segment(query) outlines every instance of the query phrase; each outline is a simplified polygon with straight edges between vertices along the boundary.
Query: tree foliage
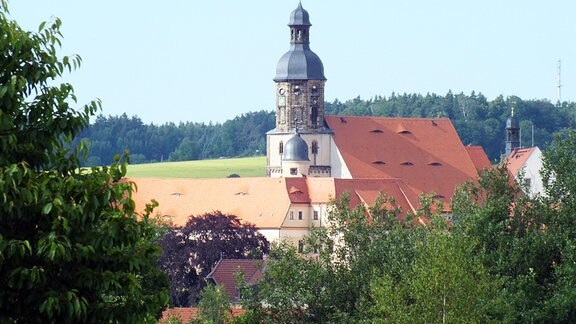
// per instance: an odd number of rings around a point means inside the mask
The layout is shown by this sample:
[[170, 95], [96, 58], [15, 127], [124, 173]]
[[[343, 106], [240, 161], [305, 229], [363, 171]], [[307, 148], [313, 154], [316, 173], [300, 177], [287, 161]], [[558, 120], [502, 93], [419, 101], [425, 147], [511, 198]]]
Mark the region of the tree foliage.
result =
[[350, 209], [346, 199], [334, 202], [325, 228], [315, 229], [307, 240], [307, 249], [304, 254], [298, 253], [296, 248], [286, 244], [273, 246], [263, 279], [257, 290], [244, 290], [246, 317], [261, 322], [447, 322], [490, 322], [571, 323], [576, 315], [576, 225], [575, 199], [576, 183], [576, 130], [563, 136], [558, 135], [550, 149], [544, 152], [544, 173], [546, 195], [532, 197], [524, 195], [519, 185], [512, 182], [504, 164], [484, 172], [478, 181], [461, 187], [453, 199], [451, 221], [432, 212], [430, 201], [422, 203], [425, 208], [418, 213], [428, 218], [425, 226], [415, 226], [410, 218], [398, 221], [398, 212], [382, 206], [393, 206], [393, 202], [379, 201], [370, 210], [363, 207]]
[[56, 18], [40, 25], [38, 33], [23, 31], [15, 21], [10, 20], [6, 1], [0, 2], [0, 152], [0, 302], [0, 322], [36, 323], [75, 322], [111, 322], [134, 323], [154, 320], [168, 301], [167, 282], [164, 274], [156, 268], [156, 259], [161, 250], [154, 240], [155, 230], [149, 221], [152, 205], [139, 215], [131, 198], [132, 184], [121, 180], [126, 170], [126, 163], [118, 160], [110, 166], [88, 170], [80, 169], [79, 156], [83, 149], [81, 144], [70, 150], [71, 142], [89, 122], [89, 117], [99, 109], [99, 102], [92, 102], [79, 111], [72, 109], [75, 99], [73, 87], [68, 83], [58, 84], [58, 79], [65, 71], [77, 68], [81, 61], [79, 56], [58, 58], [56, 51], [60, 44], [60, 20]]
[[454, 94], [450, 91], [444, 96], [433, 94], [397, 94], [393, 93], [388, 97], [377, 96], [364, 100], [359, 97], [343, 102], [336, 100], [331, 103], [326, 103], [326, 110], [327, 114], [346, 115], [359, 115], [391, 117], [448, 118], [452, 121], [465, 146], [469, 144], [482, 146], [491, 160], [498, 161], [504, 152], [505, 130], [506, 119], [510, 116], [512, 107], [515, 109], [515, 115], [519, 120], [521, 128], [521, 145], [526, 146], [538, 146], [544, 150], [552, 141], [555, 133], [565, 133], [571, 127], [576, 126], [576, 102], [565, 102], [558, 106], [553, 104], [546, 100], [523, 100], [516, 96], [510, 96], [506, 98], [499, 96], [490, 101], [482, 94], [473, 92], [468, 95], [462, 93]]
[[[466, 145], [470, 144], [482, 146], [491, 160], [498, 161], [504, 152], [505, 124], [513, 106], [521, 128], [521, 144], [525, 146], [537, 145], [543, 150], [552, 142], [554, 133], [566, 133], [569, 128], [576, 126], [576, 103], [565, 102], [558, 106], [546, 100], [524, 100], [515, 96], [504, 97], [499, 96], [490, 101], [479, 92], [453, 94], [450, 90], [446, 95], [428, 94], [392, 94], [388, 97], [378, 96], [367, 99], [356, 98], [342, 102], [336, 99], [332, 102], [327, 102], [325, 108], [327, 114], [393, 117], [403, 117], [450, 118], [462, 140]], [[98, 165], [111, 162], [110, 158], [114, 153], [130, 149], [133, 163], [190, 160], [226, 157], [238, 157], [265, 154], [266, 146], [265, 133], [275, 127], [275, 116], [273, 111], [260, 111], [247, 113], [222, 123], [203, 123], [187, 122], [178, 124], [168, 123], [161, 125], [145, 124], [136, 116], [98, 116], [95, 121], [80, 137], [89, 140], [90, 152], [88, 159], [84, 163], [88, 165]]]
[[199, 312], [198, 317], [192, 323], [204, 323], [217, 324], [230, 323], [232, 319], [232, 315], [227, 296], [223, 286], [218, 285], [208, 285], [201, 291], [198, 306]]
[[259, 233], [254, 225], [241, 222], [236, 216], [224, 214], [218, 211], [197, 216], [190, 216], [185, 226], [172, 228], [163, 238], [161, 242], [164, 252], [159, 261], [160, 268], [170, 276], [172, 300], [175, 306], [187, 306], [197, 303], [200, 292], [205, 285], [204, 278], [221, 258], [241, 259], [252, 258], [260, 258], [269, 251], [269, 244], [264, 236]]
[[209, 124], [189, 122], [177, 124], [169, 123], [161, 125], [145, 124], [136, 116], [129, 117], [125, 114], [118, 116], [98, 116], [94, 122], [79, 136], [89, 142], [89, 157], [82, 162], [87, 165], [99, 165], [109, 163], [114, 152], [130, 150], [132, 163], [193, 160], [226, 157], [235, 157], [263, 155], [266, 149], [265, 133], [275, 126], [274, 113], [263, 111], [247, 113], [223, 123]]
[[572, 168], [576, 166], [576, 133], [572, 130], [564, 136], [557, 135], [550, 149], [544, 152], [544, 161], [545, 195], [532, 198], [519, 193], [518, 186], [511, 186], [503, 165], [486, 174], [475, 189], [462, 191], [455, 206], [455, 213], [462, 221], [458, 229], [476, 242], [473, 253], [480, 256], [483, 264], [492, 274], [504, 280], [501, 287], [503, 297], [499, 316], [501, 320], [520, 322], [568, 322], [574, 318], [574, 309], [573, 292], [576, 288], [574, 277], [576, 267], [574, 258], [575, 222], [574, 195], [570, 194], [576, 190], [576, 178]]

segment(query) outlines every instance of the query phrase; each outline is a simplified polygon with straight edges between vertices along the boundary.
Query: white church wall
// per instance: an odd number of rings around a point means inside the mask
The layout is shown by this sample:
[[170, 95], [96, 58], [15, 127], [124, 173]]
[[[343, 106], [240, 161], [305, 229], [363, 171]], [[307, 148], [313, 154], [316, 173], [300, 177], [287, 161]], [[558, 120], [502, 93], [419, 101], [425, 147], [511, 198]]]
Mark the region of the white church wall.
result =
[[350, 171], [346, 165], [344, 160], [335, 143], [332, 140], [331, 147], [332, 145], [331, 152], [331, 157], [332, 177], [337, 178], [348, 179], [352, 178]]

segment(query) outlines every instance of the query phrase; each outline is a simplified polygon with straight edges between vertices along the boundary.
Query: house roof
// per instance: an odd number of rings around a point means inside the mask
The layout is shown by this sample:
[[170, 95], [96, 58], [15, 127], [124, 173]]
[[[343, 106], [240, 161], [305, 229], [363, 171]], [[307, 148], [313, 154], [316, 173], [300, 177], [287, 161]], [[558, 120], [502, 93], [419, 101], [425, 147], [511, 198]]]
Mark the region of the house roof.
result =
[[510, 154], [506, 160], [507, 167], [509, 172], [515, 177], [516, 177], [525, 164], [532, 154], [536, 151], [537, 147], [532, 147], [528, 148], [515, 148]]
[[[342, 179], [313, 177], [311, 178], [248, 178], [202, 179], [142, 178], [129, 179], [136, 184], [137, 190], [133, 194], [137, 210], [144, 209], [145, 204], [154, 199], [160, 204], [154, 211], [162, 215], [170, 216], [174, 225], [184, 226], [190, 215], [199, 215], [216, 210], [237, 216], [244, 222], [252, 223], [260, 229], [280, 228], [291, 205], [323, 204], [340, 197], [345, 192], [350, 193], [350, 207], [354, 209], [359, 203], [370, 207], [381, 192], [394, 199], [403, 212], [415, 212], [419, 207], [419, 197], [423, 192], [407, 184], [401, 179]], [[388, 204], [388, 208], [394, 207]]]
[[478, 175], [476, 166], [449, 119], [443, 118], [402, 118], [356, 117], [326, 116], [327, 125], [334, 131], [334, 140], [352, 177], [356, 179], [369, 178], [399, 179], [417, 191], [425, 193], [434, 193], [444, 197], [449, 200], [453, 195], [456, 186], [468, 180], [476, 180]]
[[238, 216], [245, 222], [249, 222], [260, 228], [279, 228], [284, 220], [287, 211], [291, 202], [286, 189], [285, 179], [281, 178], [263, 178], [192, 179], [154, 178], [140, 178], [128, 179], [136, 184], [136, 191], [133, 195], [137, 210], [141, 210], [154, 198], [160, 205], [154, 210], [162, 215], [171, 215], [174, 225], [184, 226], [190, 215], [199, 215], [216, 210], [220, 210], [224, 213]]
[[465, 146], [465, 147], [471, 159], [475, 166], [478, 171], [481, 171], [485, 169], [489, 169], [493, 166], [492, 165], [488, 157], [485, 152], [481, 146], [469, 146]]
[[244, 274], [246, 282], [250, 284], [256, 284], [263, 276], [261, 269], [263, 265], [263, 260], [253, 259], [221, 259], [214, 267], [211, 273], [207, 275], [207, 278], [213, 279], [216, 284], [223, 286], [227, 294], [230, 299], [235, 299], [238, 297], [238, 293], [236, 285], [236, 273], [239, 271]]
[[383, 206], [391, 210], [397, 206], [400, 208], [402, 217], [408, 212], [416, 213], [419, 206], [419, 197], [422, 193], [405, 184], [402, 180], [396, 179], [335, 179], [335, 187], [336, 197], [340, 197], [345, 193], [350, 193], [350, 207], [352, 208], [361, 204], [367, 207], [372, 206], [382, 192], [389, 198], [393, 199], [395, 205], [389, 202]]
[[[199, 309], [196, 307], [178, 307], [174, 308], [169, 308], [163, 311], [162, 317], [159, 321], [159, 323], [163, 324], [168, 322], [171, 318], [175, 318], [179, 319], [184, 323], [188, 323], [191, 319], [196, 318], [199, 314]], [[232, 317], [236, 317], [245, 314], [246, 310], [236, 307], [231, 307], [230, 309]]]

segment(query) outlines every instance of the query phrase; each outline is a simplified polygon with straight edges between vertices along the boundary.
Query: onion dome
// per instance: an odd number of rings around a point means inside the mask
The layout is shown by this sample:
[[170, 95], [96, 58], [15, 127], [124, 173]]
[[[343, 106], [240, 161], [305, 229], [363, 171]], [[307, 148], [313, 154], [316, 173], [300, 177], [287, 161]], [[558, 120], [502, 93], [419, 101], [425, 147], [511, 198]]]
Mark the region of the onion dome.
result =
[[284, 150], [283, 161], [309, 161], [308, 146], [306, 142], [301, 138], [300, 134], [297, 133], [287, 141], [284, 146]]

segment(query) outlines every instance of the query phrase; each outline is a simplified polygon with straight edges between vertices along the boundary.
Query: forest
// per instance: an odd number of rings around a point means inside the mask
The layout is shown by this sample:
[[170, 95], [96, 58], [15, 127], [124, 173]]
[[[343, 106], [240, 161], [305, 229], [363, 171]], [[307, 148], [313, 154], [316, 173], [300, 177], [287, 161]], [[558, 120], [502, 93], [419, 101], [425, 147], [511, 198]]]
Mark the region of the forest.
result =
[[[555, 133], [565, 133], [571, 127], [576, 126], [576, 103], [572, 102], [552, 103], [547, 100], [532, 99], [524, 100], [515, 96], [504, 97], [500, 96], [490, 101], [480, 93], [473, 92], [469, 94], [448, 92], [445, 96], [434, 94], [392, 94], [387, 97], [378, 96], [368, 99], [363, 99], [359, 97], [342, 102], [337, 99], [325, 104], [326, 114], [364, 116], [450, 118], [465, 145], [481, 145], [493, 162], [499, 161], [504, 151], [505, 127], [506, 120], [510, 115], [513, 107], [521, 128], [521, 146], [538, 146], [544, 150], [551, 142]], [[87, 143], [90, 151], [83, 163], [88, 166], [110, 164], [115, 154], [129, 150], [132, 164], [154, 162], [196, 160], [201, 159], [242, 157], [266, 154], [266, 133], [275, 127], [275, 112], [262, 110], [246, 113], [221, 123], [200, 123], [196, 122], [168, 123], [160, 125], [144, 124], [138, 116], [107, 116], [99, 115], [79, 137]]]

